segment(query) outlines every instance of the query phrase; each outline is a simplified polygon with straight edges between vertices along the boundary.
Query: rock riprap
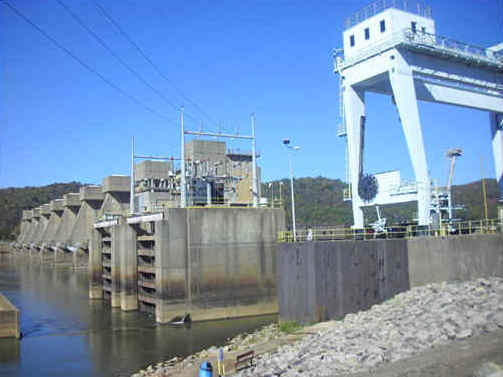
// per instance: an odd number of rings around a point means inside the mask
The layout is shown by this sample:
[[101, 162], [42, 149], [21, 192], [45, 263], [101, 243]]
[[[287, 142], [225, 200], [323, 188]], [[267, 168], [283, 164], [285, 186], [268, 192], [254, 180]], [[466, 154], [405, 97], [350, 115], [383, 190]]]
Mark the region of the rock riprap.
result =
[[238, 372], [235, 376], [318, 376], [333, 375], [373, 369], [383, 364], [405, 358], [431, 347], [490, 332], [503, 327], [503, 279], [493, 277], [466, 282], [431, 284], [421, 287], [416, 287], [368, 310], [345, 316], [344, 320], [323, 324], [316, 333], [308, 335], [298, 342], [280, 347], [276, 352], [258, 356], [255, 367]]

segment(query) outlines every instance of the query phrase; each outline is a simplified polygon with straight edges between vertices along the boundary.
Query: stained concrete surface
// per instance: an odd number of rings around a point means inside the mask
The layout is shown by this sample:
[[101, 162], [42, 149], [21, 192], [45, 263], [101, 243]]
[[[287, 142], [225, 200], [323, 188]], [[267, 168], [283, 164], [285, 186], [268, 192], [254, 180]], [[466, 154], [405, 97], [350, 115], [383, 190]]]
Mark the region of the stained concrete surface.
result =
[[306, 323], [338, 318], [350, 313], [366, 309], [412, 287], [438, 282], [459, 280], [463, 281], [492, 276], [503, 276], [503, 234], [447, 237], [420, 237], [409, 240], [327, 241], [278, 244], [277, 252], [278, 300], [280, 317], [284, 320], [293, 320]]

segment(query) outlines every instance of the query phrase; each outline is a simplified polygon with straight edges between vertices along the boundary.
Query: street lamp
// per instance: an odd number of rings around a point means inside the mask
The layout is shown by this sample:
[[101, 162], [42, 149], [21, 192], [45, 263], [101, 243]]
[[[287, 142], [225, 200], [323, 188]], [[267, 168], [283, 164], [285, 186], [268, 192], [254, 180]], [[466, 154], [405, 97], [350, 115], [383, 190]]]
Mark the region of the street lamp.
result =
[[293, 151], [297, 151], [301, 148], [298, 146], [292, 146], [290, 145], [290, 141], [289, 139], [285, 139], [284, 138], [283, 143], [285, 146], [289, 151], [289, 160], [290, 174], [291, 196], [292, 215], [293, 235], [294, 241], [295, 243], [297, 239], [296, 236], [296, 228], [295, 207], [294, 195], [293, 178], [293, 168], [292, 155]]

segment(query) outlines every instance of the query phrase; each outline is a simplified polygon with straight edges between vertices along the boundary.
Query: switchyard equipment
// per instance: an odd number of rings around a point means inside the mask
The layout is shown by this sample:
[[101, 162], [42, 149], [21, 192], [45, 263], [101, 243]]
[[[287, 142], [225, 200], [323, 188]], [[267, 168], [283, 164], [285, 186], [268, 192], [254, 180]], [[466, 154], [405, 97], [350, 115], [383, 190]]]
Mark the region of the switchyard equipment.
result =
[[[489, 48], [482, 48], [437, 35], [431, 9], [421, 4], [403, 0], [378, 0], [347, 19], [343, 39], [344, 50], [334, 50], [334, 72], [340, 76], [341, 122], [338, 134], [347, 139], [347, 164], [349, 188], [347, 197], [351, 198], [355, 228], [362, 228], [364, 224], [363, 207], [416, 200], [418, 204], [418, 225], [430, 225], [431, 181], [428, 171], [417, 101], [420, 100], [466, 107], [489, 112], [496, 174], [500, 198], [503, 198], [503, 43]], [[397, 181], [397, 173], [393, 177], [394, 184], [384, 187], [377, 183], [377, 194], [364, 200], [362, 194], [375, 188], [363, 181], [363, 149], [366, 120], [365, 113], [365, 92], [372, 92], [390, 95], [397, 107], [413, 166], [416, 181], [406, 185]]]
[[[129, 215], [135, 215], [162, 212], [164, 208], [173, 208], [177, 207], [226, 205], [237, 206], [250, 206], [257, 207], [260, 200], [260, 169], [256, 163], [256, 159], [259, 155], [255, 150], [254, 116], [251, 117], [252, 129], [251, 135], [229, 134], [220, 132], [196, 131], [190, 131], [184, 129], [182, 108], [181, 117], [181, 157], [161, 157], [135, 154], [134, 138], [132, 138], [130, 196]], [[203, 136], [227, 139], [242, 139], [251, 141], [251, 151], [242, 151], [238, 149], [228, 149], [225, 142], [219, 141], [194, 139], [186, 142], [185, 135]], [[138, 159], [145, 160], [140, 163], [134, 163]]]
[[[220, 132], [195, 131], [185, 130], [184, 121], [184, 111], [182, 106], [181, 113], [181, 176], [180, 189], [181, 195], [180, 206], [184, 209], [187, 205], [187, 178], [192, 179], [189, 183], [197, 190], [197, 184], [202, 182], [193, 179], [194, 173], [194, 162], [199, 161], [193, 158], [190, 165], [191, 171], [190, 177], [187, 172], [185, 145], [185, 135], [203, 136], [230, 139], [242, 139], [251, 141], [251, 161], [252, 177], [251, 194], [253, 207], [257, 207], [260, 200], [259, 183], [258, 183], [256, 159], [257, 155], [256, 150], [255, 125], [255, 117], [253, 113], [251, 115], [251, 135], [229, 134]], [[203, 180], [206, 184], [208, 194], [208, 201], [211, 205], [211, 191], [219, 186], [222, 190], [227, 183], [233, 183], [238, 180], [243, 176], [242, 171], [239, 176], [233, 175], [229, 175], [226, 170], [223, 176], [219, 175], [219, 170], [214, 160], [212, 169], [209, 165], [202, 167], [204, 172], [202, 175]], [[224, 162], [222, 160], [216, 162]]]
[[[180, 192], [174, 162], [181, 159], [172, 157], [163, 157], [147, 155], [139, 155], [135, 154], [135, 145], [133, 136], [132, 141], [131, 164], [130, 197], [130, 202], [129, 211], [131, 215], [147, 212], [156, 212], [161, 211], [165, 207], [175, 207], [179, 201]], [[137, 159], [145, 160], [138, 164], [134, 164]]]

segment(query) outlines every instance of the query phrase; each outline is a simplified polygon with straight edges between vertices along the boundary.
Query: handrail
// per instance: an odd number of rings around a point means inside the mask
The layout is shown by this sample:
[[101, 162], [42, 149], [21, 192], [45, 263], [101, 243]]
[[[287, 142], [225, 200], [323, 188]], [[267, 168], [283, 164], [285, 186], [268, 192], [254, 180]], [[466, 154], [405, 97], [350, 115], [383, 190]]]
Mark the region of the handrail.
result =
[[503, 70], [503, 51], [494, 51], [490, 48], [486, 48], [459, 41], [448, 37], [410, 29], [406, 28], [394, 33], [388, 38], [377, 42], [361, 50], [361, 52], [345, 60], [341, 59], [341, 52], [338, 50], [334, 52], [334, 70], [338, 72], [361, 61], [400, 45], [421, 49], [426, 49], [432, 51], [436, 51], [445, 55], [449, 55], [467, 59], [475, 59], [479, 62], [495, 65]]
[[357, 24], [387, 9], [393, 8], [417, 14], [423, 17], [432, 18], [432, 14], [431, 7], [425, 5], [420, 2], [407, 0], [377, 0], [346, 18], [345, 29], [348, 29]]
[[[297, 242], [316, 241], [362, 240], [380, 239], [410, 239], [421, 236], [438, 237], [455, 237], [461, 235], [490, 234], [498, 234], [503, 233], [503, 224], [501, 220], [496, 219], [480, 220], [473, 220], [461, 222], [445, 223], [437, 226], [403, 225], [394, 225], [386, 227], [384, 232], [376, 232], [373, 228], [367, 227], [361, 229], [357, 229], [341, 227], [315, 227], [296, 230]], [[293, 242], [293, 232], [289, 231], [280, 231], [278, 234], [278, 242]]]

